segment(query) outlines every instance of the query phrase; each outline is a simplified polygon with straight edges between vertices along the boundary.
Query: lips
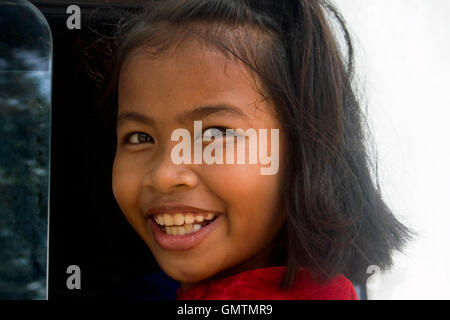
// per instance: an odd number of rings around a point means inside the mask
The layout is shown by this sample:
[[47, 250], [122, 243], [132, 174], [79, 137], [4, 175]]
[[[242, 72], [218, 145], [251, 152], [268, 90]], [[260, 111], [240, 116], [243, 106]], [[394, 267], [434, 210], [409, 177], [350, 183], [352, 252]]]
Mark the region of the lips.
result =
[[[191, 213], [206, 214], [212, 212], [216, 212], [213, 210], [208, 210], [195, 207], [187, 205], [177, 204], [170, 204], [166, 203], [168, 204], [161, 204], [151, 207], [145, 214], [145, 216], [149, 216], [154, 215], [165, 213], [171, 214], [180, 213]], [[218, 215], [221, 212], [217, 212]]]
[[193, 247], [215, 229], [221, 219], [219, 219], [220, 213], [212, 211], [184, 205], [171, 205], [166, 204], [153, 207], [147, 211], [146, 216], [148, 221], [148, 225], [158, 245], [167, 250], [186, 250]]

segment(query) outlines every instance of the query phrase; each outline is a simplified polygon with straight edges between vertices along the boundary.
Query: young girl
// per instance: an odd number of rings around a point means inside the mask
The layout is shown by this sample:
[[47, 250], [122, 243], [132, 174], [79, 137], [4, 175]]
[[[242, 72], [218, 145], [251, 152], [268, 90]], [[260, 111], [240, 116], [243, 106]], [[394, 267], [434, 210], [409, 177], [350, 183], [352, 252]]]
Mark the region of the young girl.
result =
[[[371, 178], [376, 175], [366, 147], [366, 124], [351, 85], [353, 64], [352, 47], [342, 18], [329, 2], [314, 0], [154, 0], [149, 2], [141, 13], [124, 25], [109, 88], [115, 110], [117, 141], [112, 180], [114, 196], [128, 221], [149, 248], [165, 273], [182, 284], [177, 297], [181, 299], [357, 299], [352, 283], [364, 283], [367, 268], [373, 264], [385, 270], [392, 264], [392, 251], [401, 249], [410, 236], [410, 231], [396, 220], [382, 199], [378, 186]], [[271, 140], [267, 133], [267, 150], [279, 157], [279, 166], [274, 174], [261, 174], [268, 161], [248, 162], [252, 150], [249, 136], [241, 140], [228, 132], [238, 129], [248, 132], [278, 132], [278, 139]], [[210, 145], [215, 144], [215, 162], [192, 160], [199, 144], [203, 151]], [[227, 155], [216, 147], [220, 141], [224, 151], [229, 142], [236, 152], [225, 162]], [[180, 141], [175, 132], [186, 133], [184, 150], [178, 154]], [[239, 146], [244, 143], [246, 163], [238, 163]], [[336, 40], [340, 34], [347, 53], [342, 53]], [[260, 139], [256, 147], [260, 149], [265, 141]], [[187, 161], [174, 161], [177, 155]]]

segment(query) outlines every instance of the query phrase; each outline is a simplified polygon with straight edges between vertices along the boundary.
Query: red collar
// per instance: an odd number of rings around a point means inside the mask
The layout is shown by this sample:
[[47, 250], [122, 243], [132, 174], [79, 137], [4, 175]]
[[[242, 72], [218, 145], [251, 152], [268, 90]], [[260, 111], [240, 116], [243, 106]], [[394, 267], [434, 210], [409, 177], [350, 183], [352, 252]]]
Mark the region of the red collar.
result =
[[247, 271], [228, 277], [217, 280], [209, 280], [189, 288], [182, 292], [180, 287], [177, 292], [177, 299], [184, 300], [298, 300], [357, 300], [357, 295], [351, 282], [344, 275], [339, 275], [329, 280], [326, 284], [322, 285], [314, 281], [310, 273], [306, 269], [302, 268], [299, 272], [298, 279], [291, 289], [287, 290], [282, 290], [280, 286], [286, 267], [271, 267]]

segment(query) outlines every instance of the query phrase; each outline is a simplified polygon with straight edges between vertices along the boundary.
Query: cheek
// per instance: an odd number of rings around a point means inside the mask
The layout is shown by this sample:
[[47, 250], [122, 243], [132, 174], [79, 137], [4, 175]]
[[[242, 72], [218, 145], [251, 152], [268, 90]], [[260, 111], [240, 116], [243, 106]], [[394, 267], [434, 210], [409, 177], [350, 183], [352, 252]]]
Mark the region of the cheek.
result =
[[127, 217], [132, 214], [136, 210], [138, 210], [139, 181], [141, 180], [141, 175], [136, 166], [128, 166], [129, 161], [120, 157], [116, 157], [113, 164], [112, 185], [114, 196], [119, 206]]
[[[224, 198], [240, 202], [244, 202], [248, 204], [256, 205], [260, 202], [274, 202], [278, 198], [281, 181], [279, 174], [271, 175], [261, 175], [260, 170], [261, 166], [257, 165], [250, 165], [246, 164], [240, 165], [235, 164], [233, 165], [215, 165], [203, 169], [202, 177], [207, 181], [211, 188], [215, 193], [223, 195]], [[257, 199], [260, 201], [245, 201], [250, 198]]]
[[281, 183], [280, 175], [260, 175], [260, 165], [218, 165], [203, 169], [203, 178], [206, 185], [218, 196], [226, 203], [228, 213], [231, 235], [236, 234], [241, 234], [246, 230], [256, 236], [256, 233], [261, 234], [265, 234], [276, 225], [278, 221], [282, 221], [283, 217], [279, 208], [280, 203]]

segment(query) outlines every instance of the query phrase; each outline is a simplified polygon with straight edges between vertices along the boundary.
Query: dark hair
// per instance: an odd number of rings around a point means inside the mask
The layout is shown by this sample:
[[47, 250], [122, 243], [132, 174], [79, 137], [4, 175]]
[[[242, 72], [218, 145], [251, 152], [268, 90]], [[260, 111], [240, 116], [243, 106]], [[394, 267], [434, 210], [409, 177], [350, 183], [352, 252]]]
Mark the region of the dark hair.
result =
[[220, 50], [226, 57], [243, 62], [259, 81], [261, 94], [271, 102], [285, 132], [288, 147], [286, 163], [288, 174], [283, 187], [283, 203], [286, 214], [286, 222], [277, 239], [278, 261], [288, 267], [282, 286], [289, 287], [295, 280], [299, 267], [306, 267], [322, 281], [341, 273], [358, 283], [364, 282], [367, 277], [366, 269], [370, 265], [377, 265], [383, 270], [392, 266], [392, 250], [401, 250], [414, 233], [396, 219], [382, 198], [378, 181], [377, 159], [369, 128], [353, 88], [353, 50], [349, 34], [341, 14], [327, 1], [311, 0], [153, 0], [147, 2], [141, 13], [125, 23], [119, 29], [120, 36], [106, 96], [113, 100], [114, 111], [117, 115], [117, 99], [116, 94], [120, 70], [127, 56], [135, 49], [145, 47], [149, 54], [158, 54], [192, 37], [211, 47]]

